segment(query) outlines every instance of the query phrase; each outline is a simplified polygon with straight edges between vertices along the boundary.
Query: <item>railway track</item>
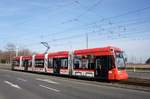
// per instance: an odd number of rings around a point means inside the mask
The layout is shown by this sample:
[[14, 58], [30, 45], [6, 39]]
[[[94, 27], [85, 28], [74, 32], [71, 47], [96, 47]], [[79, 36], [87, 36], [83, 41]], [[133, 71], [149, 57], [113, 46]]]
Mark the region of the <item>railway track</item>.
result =
[[150, 79], [146, 79], [138, 78], [129, 77], [127, 80], [123, 80], [118, 82], [118, 83], [123, 84], [134, 85], [141, 86], [145, 86], [150, 87]]

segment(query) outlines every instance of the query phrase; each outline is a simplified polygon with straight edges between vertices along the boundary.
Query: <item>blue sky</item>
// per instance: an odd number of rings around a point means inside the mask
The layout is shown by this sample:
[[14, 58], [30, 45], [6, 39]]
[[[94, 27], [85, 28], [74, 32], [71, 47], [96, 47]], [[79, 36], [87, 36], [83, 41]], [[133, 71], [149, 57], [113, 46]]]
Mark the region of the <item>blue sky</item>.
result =
[[32, 50], [41, 53], [46, 49], [39, 43], [42, 41], [47, 41], [51, 47], [50, 51], [71, 50], [83, 48], [86, 48], [86, 34], [88, 34], [89, 40], [89, 48], [96, 47], [108, 46], [110, 45], [120, 47], [124, 49], [128, 57], [129, 61], [135, 61], [135, 56], [137, 61], [143, 61], [149, 57], [150, 57], [150, 12], [150, 0], [1, 0], [0, 3], [0, 49], [4, 49], [4, 48], [7, 43], [14, 43], [19, 49], [24, 48], [28, 48]]

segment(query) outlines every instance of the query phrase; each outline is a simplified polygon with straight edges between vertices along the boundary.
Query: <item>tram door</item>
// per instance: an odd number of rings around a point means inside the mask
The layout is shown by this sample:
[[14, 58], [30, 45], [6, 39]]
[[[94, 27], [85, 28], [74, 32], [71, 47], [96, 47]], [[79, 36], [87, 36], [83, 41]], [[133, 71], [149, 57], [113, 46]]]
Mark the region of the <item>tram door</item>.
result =
[[108, 70], [107, 61], [107, 57], [103, 56], [105, 57], [97, 57], [96, 60], [96, 72], [95, 76], [102, 79], [108, 79]]
[[60, 74], [61, 61], [60, 59], [53, 59], [53, 70], [54, 74]]
[[28, 69], [28, 60], [24, 60], [23, 64], [24, 66], [24, 71], [27, 71]]

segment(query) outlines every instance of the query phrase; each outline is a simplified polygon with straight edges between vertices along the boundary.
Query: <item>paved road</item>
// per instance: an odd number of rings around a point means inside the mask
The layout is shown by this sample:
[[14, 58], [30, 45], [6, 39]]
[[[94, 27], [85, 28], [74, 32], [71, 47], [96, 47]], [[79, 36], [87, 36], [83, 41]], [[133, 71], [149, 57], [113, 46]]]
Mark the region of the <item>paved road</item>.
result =
[[[129, 77], [131, 77], [136, 78], [134, 77], [139, 78], [146, 79], [150, 79], [150, 70], [145, 71], [147, 70], [136, 70], [136, 72], [133, 72], [133, 70], [129, 70], [131, 71], [128, 71]], [[9, 70], [11, 69], [11, 65], [9, 64], [0, 64], [0, 69], [4, 69]]]
[[150, 79], [150, 71], [138, 71], [134, 72], [132, 71], [128, 71], [128, 73], [129, 77], [138, 78], [146, 79]]
[[100, 84], [91, 84], [94, 82], [73, 79], [60, 77], [56, 77], [52, 76], [35, 74], [29, 73], [19, 72], [7, 70], [1, 70], [0, 68], [0, 99], [116, 99], [120, 98], [129, 99], [149, 99], [150, 95], [150, 93], [142, 91], [129, 89], [119, 88], [108, 86], [104, 86]]

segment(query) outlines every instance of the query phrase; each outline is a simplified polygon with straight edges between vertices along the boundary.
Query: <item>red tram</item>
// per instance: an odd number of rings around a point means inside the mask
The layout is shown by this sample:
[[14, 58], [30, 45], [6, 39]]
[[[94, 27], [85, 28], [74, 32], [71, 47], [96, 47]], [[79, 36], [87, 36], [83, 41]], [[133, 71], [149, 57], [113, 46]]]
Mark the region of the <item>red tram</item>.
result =
[[50, 53], [43, 55], [45, 54], [38, 54], [31, 56], [19, 56], [14, 58], [12, 64], [12, 69], [15, 70], [19, 70], [37, 72], [41, 72], [54, 74], [61, 75], [67, 75], [81, 77], [86, 77], [103, 79], [110, 80], [118, 80], [127, 79], [128, 77], [128, 75], [125, 68], [125, 60], [123, 55], [123, 51], [119, 48], [108, 46], [110, 47], [96, 48], [86, 49], [76, 50], [72, 51], [74, 52], [65, 51]]
[[68, 60], [69, 52], [67, 51], [60, 51], [62, 52], [49, 53], [48, 56], [48, 66], [46, 67], [48, 67], [47, 71], [52, 71], [49, 73], [60, 74], [69, 75]]

